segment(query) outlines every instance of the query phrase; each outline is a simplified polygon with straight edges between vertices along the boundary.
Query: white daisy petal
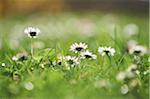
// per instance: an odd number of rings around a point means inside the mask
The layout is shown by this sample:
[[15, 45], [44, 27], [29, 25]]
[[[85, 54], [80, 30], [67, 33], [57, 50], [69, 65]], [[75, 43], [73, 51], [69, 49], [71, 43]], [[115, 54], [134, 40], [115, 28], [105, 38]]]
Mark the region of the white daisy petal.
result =
[[88, 46], [84, 43], [80, 43], [82, 42], [78, 43], [75, 43], [70, 46], [70, 51], [77, 53], [82, 51], [86, 49], [87, 49]]
[[115, 49], [110, 47], [99, 47], [98, 50], [99, 54], [103, 56], [106, 55], [110, 56], [114, 56], [115, 52]]
[[37, 35], [39, 35], [40, 31], [38, 28], [31, 27], [27, 27], [24, 31], [25, 35], [26, 34], [31, 38], [36, 38]]
[[129, 54], [138, 54], [142, 56], [143, 55], [146, 53], [147, 53], [147, 48], [143, 46], [139, 45], [134, 45], [136, 46], [133, 46], [129, 48], [128, 49]]
[[15, 61], [22, 61], [27, 60], [28, 56], [29, 55], [25, 52], [21, 53], [19, 53], [12, 57], [12, 60]]
[[64, 56], [63, 59], [64, 61], [71, 65], [78, 65], [80, 63], [78, 58], [73, 56]]
[[94, 54], [91, 53], [93, 52], [89, 52], [88, 50], [86, 51], [81, 52], [81, 57], [84, 58], [92, 59], [96, 59], [98, 57]]

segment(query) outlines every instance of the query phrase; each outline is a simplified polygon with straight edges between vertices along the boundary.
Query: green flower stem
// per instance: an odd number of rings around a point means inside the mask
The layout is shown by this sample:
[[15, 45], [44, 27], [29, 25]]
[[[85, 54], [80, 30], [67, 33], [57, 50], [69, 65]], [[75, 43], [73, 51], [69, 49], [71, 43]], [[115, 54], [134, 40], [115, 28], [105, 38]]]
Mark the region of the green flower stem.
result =
[[111, 57], [107, 55], [109, 60], [110, 65], [114, 65], [112, 63], [112, 61]]
[[34, 55], [33, 42], [33, 38], [31, 38], [31, 56], [33, 60]]
[[102, 57], [102, 59], [101, 70], [103, 70], [105, 59], [105, 57]]

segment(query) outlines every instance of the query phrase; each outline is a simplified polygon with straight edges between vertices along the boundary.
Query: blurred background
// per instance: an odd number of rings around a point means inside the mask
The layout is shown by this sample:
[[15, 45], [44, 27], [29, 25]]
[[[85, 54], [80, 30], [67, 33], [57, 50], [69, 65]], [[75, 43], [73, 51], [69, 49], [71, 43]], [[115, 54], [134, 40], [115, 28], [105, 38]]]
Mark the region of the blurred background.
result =
[[[140, 44], [148, 48], [149, 42], [149, 0], [0, 0], [0, 99], [2, 99], [1, 96], [7, 97], [8, 96], [12, 99], [20, 99], [21, 96], [24, 99], [33, 99], [29, 96], [37, 96], [37, 98], [42, 97], [46, 96], [45, 99], [49, 96], [49, 99], [74, 99], [79, 97], [79, 99], [110, 99], [111, 96], [114, 99], [147, 99], [149, 93], [148, 86], [148, 80], [147, 75], [149, 72], [147, 69], [147, 56], [144, 61], [144, 57], [134, 57], [134, 61], [135, 59], [141, 68], [146, 68], [147, 71], [141, 70], [138, 74], [137, 79], [141, 80], [140, 84], [136, 81], [134, 85], [137, 90], [130, 91], [129, 89], [125, 87], [125, 91], [127, 90], [131, 93], [125, 95], [120, 93], [120, 84], [124, 84], [124, 82], [118, 83], [115, 82], [116, 74], [119, 71], [126, 68], [133, 60], [127, 53], [126, 55], [127, 45], [128, 41], [136, 41]], [[49, 65], [47, 69], [47, 57], [49, 58], [48, 51], [47, 55], [42, 49], [49, 48], [55, 49], [55, 56], [59, 55], [76, 55], [69, 51], [69, 46], [76, 42], [83, 42], [88, 44], [89, 50], [98, 55], [98, 59], [95, 61], [83, 61], [83, 64], [81, 64], [81, 70], [77, 68], [72, 71], [68, 71], [61, 69], [64, 67], [58, 67], [58, 69], [50, 65]], [[24, 34], [24, 29], [30, 26], [39, 28], [41, 31], [40, 35], [34, 40], [33, 45], [34, 51], [38, 58], [42, 62], [38, 63], [33, 61], [29, 62], [29, 63], [34, 62], [33, 66], [28, 66], [28, 61], [20, 62], [13, 62], [12, 57], [18, 53], [22, 52], [26, 52], [30, 55], [30, 41], [27, 35]], [[115, 48], [117, 54], [112, 59], [99, 57], [96, 49], [100, 46], [111, 46]], [[27, 85], [30, 89], [30, 87], [34, 87], [30, 90], [24, 90], [24, 82], [30, 81], [33, 83]], [[112, 65], [116, 64], [117, 67], [113, 66], [107, 70], [104, 66], [99, 66], [99, 64], [106, 65], [110, 63]], [[56, 64], [56, 61], [52, 61], [50, 60], [48, 64]], [[34, 75], [31, 73], [26, 73], [30, 68]], [[38, 56], [38, 51], [44, 52], [44, 53]], [[6, 63], [6, 66], [2, 66], [1, 63]], [[140, 75], [145, 73], [144, 72], [147, 72], [146, 76]], [[49, 73], [49, 67], [53, 67], [50, 71]], [[5, 75], [7, 79], [6, 79], [1, 75]], [[98, 71], [102, 69], [102, 73]], [[110, 85], [106, 81], [110, 81]], [[141, 88], [137, 86], [142, 85]], [[14, 81], [10, 79], [12, 77]], [[102, 80], [102, 83], [98, 82]], [[107, 91], [107, 85], [109, 89]]]
[[[0, 0], [0, 34], [2, 34], [0, 37], [0, 48], [2, 48], [2, 44], [7, 45], [8, 43], [8, 48], [14, 49], [18, 48], [20, 44], [25, 44], [24, 41], [25, 37], [23, 32], [26, 27], [31, 26], [39, 27], [42, 32], [39, 38], [43, 39], [44, 43], [49, 43], [49, 40], [52, 40], [52, 44], [45, 44], [48, 45], [55, 45], [53, 42], [61, 42], [62, 44], [66, 44], [66, 42], [81, 41], [85, 41], [95, 40], [95, 42], [99, 42], [103, 44], [105, 43], [108, 44], [110, 37], [114, 37], [114, 31], [117, 26], [117, 32], [119, 33], [120, 37], [124, 37], [126, 42], [126, 39], [132, 39], [139, 40], [139, 42], [145, 45], [148, 45], [148, 35], [149, 27], [148, 22], [149, 16], [149, 0]], [[77, 36], [75, 39], [75, 35]], [[99, 39], [103, 38], [105, 39]]]
[[4, 16], [12, 15], [21, 14], [21, 15], [45, 12], [53, 13], [57, 13], [67, 11], [84, 11], [88, 12], [91, 11], [108, 12], [117, 12], [124, 13], [126, 12], [134, 14], [136, 13], [141, 14], [147, 14], [148, 16], [149, 8], [149, 0], [0, 0], [0, 10], [1, 16], [6, 17]]

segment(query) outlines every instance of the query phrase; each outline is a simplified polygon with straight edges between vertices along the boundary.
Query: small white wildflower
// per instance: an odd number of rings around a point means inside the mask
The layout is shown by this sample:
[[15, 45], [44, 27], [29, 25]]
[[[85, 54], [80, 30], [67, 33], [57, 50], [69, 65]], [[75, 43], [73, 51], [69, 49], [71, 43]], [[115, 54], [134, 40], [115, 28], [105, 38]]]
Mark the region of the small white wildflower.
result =
[[115, 50], [114, 48], [108, 47], [99, 47], [98, 49], [99, 55], [100, 53], [103, 57], [105, 55], [114, 56]]
[[79, 64], [79, 59], [77, 57], [71, 56], [66, 56], [62, 58], [66, 61], [64, 62], [66, 62], [71, 65], [75, 65]]
[[137, 69], [137, 65], [136, 64], [132, 64], [128, 66], [130, 67], [127, 68], [127, 72], [135, 72]]
[[121, 93], [123, 94], [127, 94], [129, 92], [129, 88], [128, 85], [124, 84], [125, 85], [121, 86]]
[[116, 77], [117, 80], [120, 81], [127, 79], [126, 78], [130, 79], [135, 77], [136, 75], [137, 73], [137, 75], [141, 73], [137, 70], [137, 65], [133, 64], [129, 65], [129, 66], [126, 71], [123, 71], [119, 72], [117, 76]]
[[128, 73], [126, 73], [128, 78], [132, 78], [136, 76], [137, 66], [138, 65], [132, 64], [127, 68], [126, 72]]
[[119, 72], [116, 77], [117, 80], [120, 81], [124, 80], [126, 77], [126, 72]]
[[38, 28], [31, 27], [27, 27], [24, 31], [25, 35], [26, 34], [31, 38], [36, 38], [37, 35], [39, 35], [40, 31]]
[[87, 49], [86, 51], [81, 52], [81, 57], [83, 58], [92, 59], [96, 59], [97, 57], [94, 53], [93, 55], [91, 51], [90, 53]]
[[80, 52], [86, 49], [87, 49], [88, 46], [84, 43], [80, 43], [82, 42], [78, 43], [75, 43], [70, 46], [70, 51], [76, 52], [74, 53]]
[[5, 67], [7, 65], [4, 63], [2, 63], [1, 66]]
[[19, 53], [12, 57], [13, 62], [14, 61], [18, 61], [18, 60], [22, 61], [27, 59], [28, 56], [26, 52], [22, 52], [24, 53]]
[[25, 89], [30, 90], [28, 91], [33, 90], [34, 86], [31, 82], [28, 82], [24, 84]]
[[143, 46], [139, 45], [135, 45], [137, 46], [130, 47], [128, 50], [130, 55], [131, 54], [138, 54], [142, 56], [143, 55], [146, 53], [147, 53], [147, 48]]

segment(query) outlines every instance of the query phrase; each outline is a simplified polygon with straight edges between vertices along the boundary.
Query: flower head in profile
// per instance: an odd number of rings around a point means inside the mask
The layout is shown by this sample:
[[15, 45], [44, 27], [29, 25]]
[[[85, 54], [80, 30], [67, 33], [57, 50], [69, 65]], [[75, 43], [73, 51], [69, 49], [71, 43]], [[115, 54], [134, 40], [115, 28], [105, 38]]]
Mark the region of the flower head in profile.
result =
[[137, 70], [137, 65], [136, 64], [133, 64], [129, 65], [129, 66], [126, 71], [127, 78], [134, 78], [137, 74], [138, 68]]
[[67, 64], [74, 65], [78, 65], [79, 63], [79, 59], [77, 57], [71, 56], [64, 56], [63, 59]]
[[38, 36], [40, 32], [39, 28], [31, 27], [27, 27], [24, 31], [25, 35], [26, 34], [31, 38], [36, 38], [37, 36], [37, 34]]
[[147, 48], [143, 46], [139, 45], [134, 45], [136, 46], [133, 46], [128, 49], [129, 54], [134, 54], [141, 55], [141, 56], [145, 54], [146, 52], [147, 54]]
[[84, 60], [84, 58], [91, 59], [96, 59], [98, 57], [96, 55], [91, 52], [90, 53], [87, 49], [86, 51], [81, 52], [81, 56]]
[[22, 52], [24, 53], [19, 53], [12, 57], [12, 60], [15, 61], [22, 61], [27, 60], [28, 56], [26, 52]]
[[80, 43], [82, 42], [78, 43], [75, 43], [70, 46], [70, 51], [76, 52], [74, 53], [80, 52], [84, 50], [88, 47], [85, 43]]
[[137, 69], [137, 65], [136, 64], [133, 64], [129, 65], [129, 66], [126, 71], [129, 72], [135, 72]]
[[117, 80], [119, 81], [123, 81], [123, 80], [135, 78], [139, 71], [138, 72], [137, 65], [135, 64], [130, 64], [132, 65], [128, 65], [130, 66], [124, 71], [119, 72], [116, 77]]
[[115, 49], [111, 47], [99, 47], [98, 50], [99, 54], [103, 55], [102, 56], [106, 55], [110, 56], [114, 56], [115, 52]]

